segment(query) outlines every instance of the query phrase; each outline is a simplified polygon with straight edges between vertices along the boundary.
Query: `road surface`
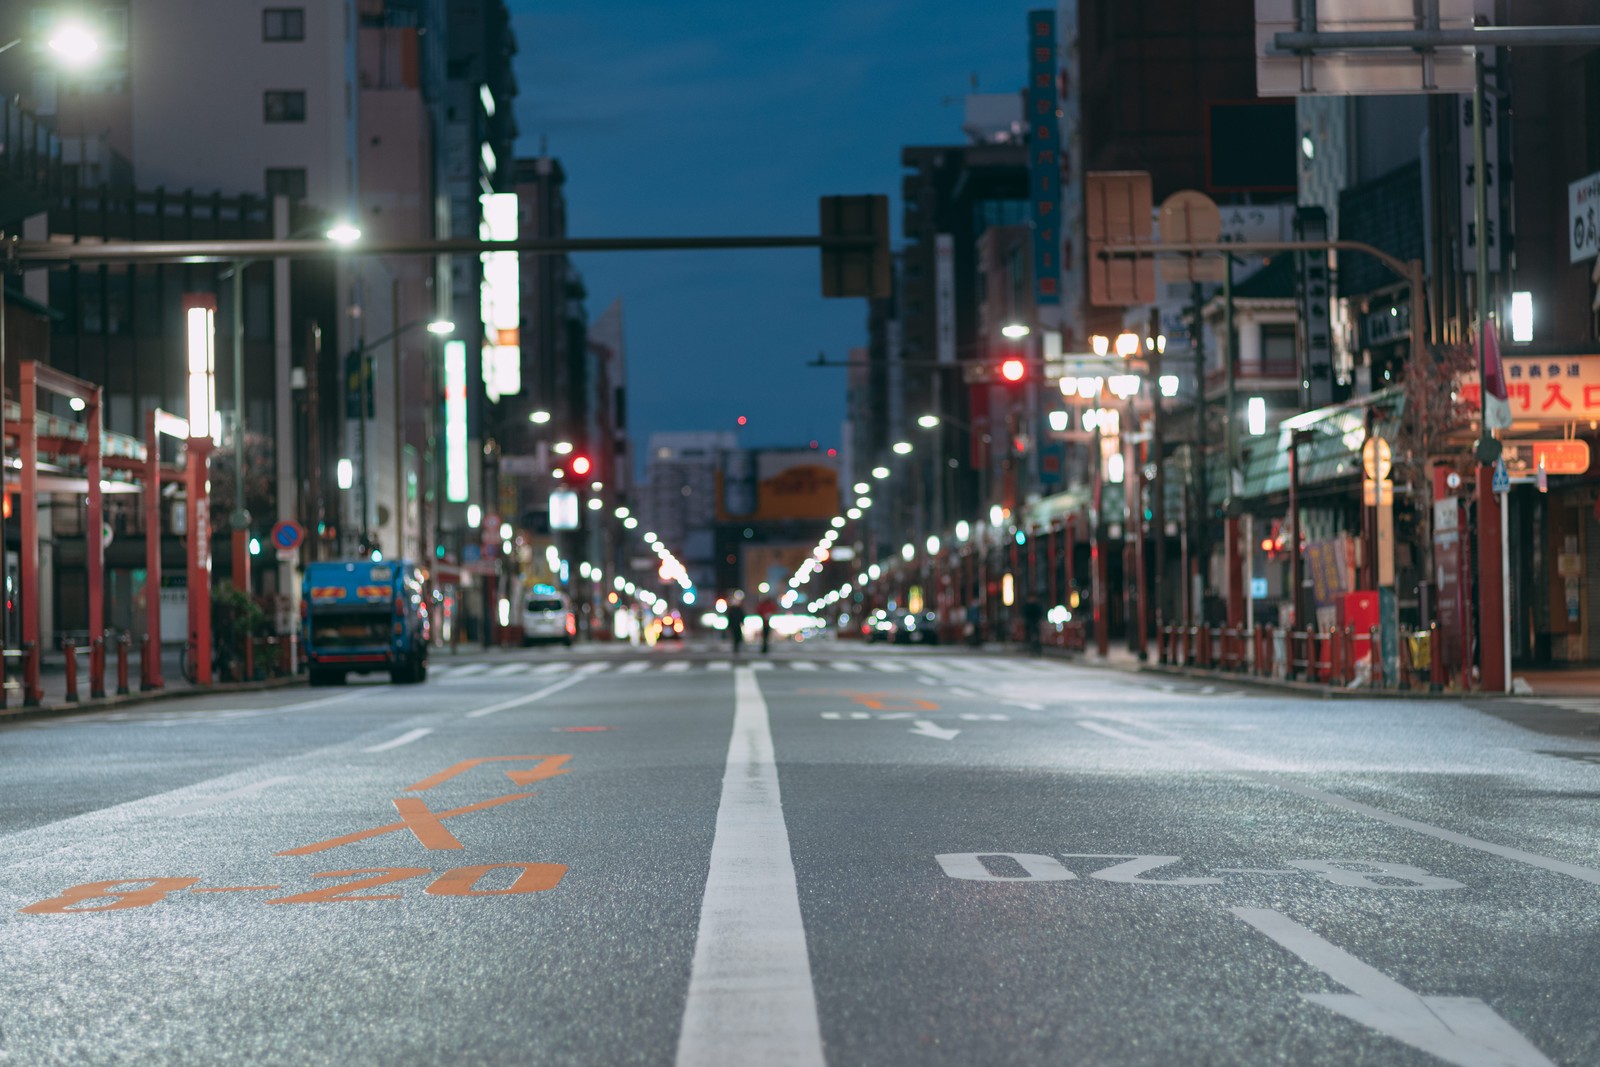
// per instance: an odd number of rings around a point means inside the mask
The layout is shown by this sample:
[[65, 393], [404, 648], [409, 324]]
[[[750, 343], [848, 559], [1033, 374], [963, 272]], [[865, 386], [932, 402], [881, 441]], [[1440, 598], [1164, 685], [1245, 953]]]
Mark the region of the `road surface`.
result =
[[783, 646], [769, 658], [706, 646], [506, 653], [438, 662], [428, 684], [234, 694], [0, 725], [0, 1064], [1152, 1064], [1599, 1064], [1600, 718], [1583, 707], [1313, 700], [1011, 655], [835, 645]]

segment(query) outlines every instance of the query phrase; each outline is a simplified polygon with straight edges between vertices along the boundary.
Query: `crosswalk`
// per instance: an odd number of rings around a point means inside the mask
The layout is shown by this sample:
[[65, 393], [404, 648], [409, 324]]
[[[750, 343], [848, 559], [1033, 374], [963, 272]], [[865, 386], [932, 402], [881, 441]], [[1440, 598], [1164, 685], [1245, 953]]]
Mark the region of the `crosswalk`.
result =
[[1586, 714], [1600, 715], [1600, 697], [1540, 697], [1520, 696], [1513, 698], [1522, 703], [1533, 704]]
[[572, 673], [629, 675], [703, 672], [716, 673], [730, 672], [737, 666], [765, 672], [796, 672], [857, 674], [902, 674], [913, 671], [942, 678], [1059, 675], [1060, 665], [1015, 659], [952, 656], [911, 660], [826, 658], [812, 659], [727, 659], [650, 661], [621, 659], [610, 662], [525, 661], [496, 664], [479, 662], [461, 664], [435, 663], [430, 667], [430, 680], [449, 682], [477, 679], [498, 680], [520, 677], [549, 677]]

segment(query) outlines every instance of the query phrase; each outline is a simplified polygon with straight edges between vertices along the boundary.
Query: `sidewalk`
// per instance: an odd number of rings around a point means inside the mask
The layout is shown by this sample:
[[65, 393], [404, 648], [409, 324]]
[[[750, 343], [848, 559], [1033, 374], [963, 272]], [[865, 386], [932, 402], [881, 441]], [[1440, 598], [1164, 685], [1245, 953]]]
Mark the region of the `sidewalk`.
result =
[[162, 662], [163, 688], [149, 691], [140, 691], [140, 667], [137, 647], [129, 649], [128, 666], [129, 694], [117, 695], [117, 663], [114, 649], [108, 657], [105, 675], [106, 695], [102, 698], [91, 698], [87, 651], [80, 649], [77, 656], [78, 702], [67, 701], [65, 658], [59, 651], [42, 656], [40, 667], [40, 684], [44, 697], [38, 706], [25, 708], [21, 673], [16, 660], [8, 660], [4, 687], [5, 707], [0, 709], [0, 721], [116, 707], [178, 697], [279, 688], [304, 683], [304, 676], [273, 678], [255, 682], [221, 683], [205, 688], [192, 685], [183, 677], [180, 667], [180, 646], [170, 645], [163, 648]]

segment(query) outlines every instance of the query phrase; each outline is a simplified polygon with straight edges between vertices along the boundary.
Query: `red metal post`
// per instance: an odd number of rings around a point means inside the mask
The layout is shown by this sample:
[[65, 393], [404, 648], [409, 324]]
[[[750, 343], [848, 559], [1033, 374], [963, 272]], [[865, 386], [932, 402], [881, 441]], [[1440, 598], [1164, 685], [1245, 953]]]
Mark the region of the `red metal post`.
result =
[[145, 598], [146, 602], [146, 637], [141, 649], [141, 689], [146, 690], [161, 689], [164, 684], [160, 669], [161, 625], [160, 600], [162, 567], [161, 544], [161, 504], [160, 431], [158, 427], [158, 413], [152, 409], [146, 416], [146, 436], [147, 458], [144, 486], [146, 560]]
[[212, 685], [212, 645], [210, 601], [211, 566], [208, 479], [211, 438], [203, 436], [191, 436], [187, 442], [186, 474], [188, 546], [188, 610], [189, 638], [198, 686]]
[[79, 698], [77, 682], [77, 671], [76, 646], [70, 638], [63, 642], [63, 650], [65, 661], [65, 678], [66, 690], [65, 699], [69, 702], [77, 702]]
[[1483, 691], [1499, 693], [1507, 691], [1505, 660], [1506, 645], [1504, 591], [1502, 579], [1501, 499], [1492, 487], [1493, 467], [1480, 464], [1477, 468], [1478, 603], [1480, 671], [1480, 684]]
[[103, 636], [93, 636], [90, 641], [89, 664], [90, 688], [91, 698], [103, 698], [106, 694], [104, 681], [105, 677], [106, 663], [105, 641]]

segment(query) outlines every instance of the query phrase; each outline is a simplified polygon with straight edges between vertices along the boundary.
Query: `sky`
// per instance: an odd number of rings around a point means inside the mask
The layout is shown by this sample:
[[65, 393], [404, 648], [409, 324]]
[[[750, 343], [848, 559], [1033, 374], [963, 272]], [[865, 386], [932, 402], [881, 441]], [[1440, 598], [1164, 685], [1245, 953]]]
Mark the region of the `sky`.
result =
[[[1050, 3], [965, 0], [817, 0], [789, 5], [713, 0], [618, 0], [608, 3], [508, 0], [517, 41], [519, 156], [537, 155], [542, 138], [565, 170], [571, 236], [816, 234], [819, 196], [887, 192], [895, 240], [899, 241], [900, 148], [912, 144], [961, 143], [962, 100], [976, 75], [979, 92], [1019, 92], [1025, 78], [1025, 11]], [[866, 301], [820, 298], [819, 252], [793, 250], [607, 253], [574, 257], [587, 286], [590, 319], [621, 297], [628, 357], [629, 429], [641, 453], [651, 432], [734, 428], [740, 414], [750, 419], [740, 439], [750, 446], [838, 444], [845, 412], [845, 370], [806, 367], [820, 352], [837, 361], [866, 341]]]

